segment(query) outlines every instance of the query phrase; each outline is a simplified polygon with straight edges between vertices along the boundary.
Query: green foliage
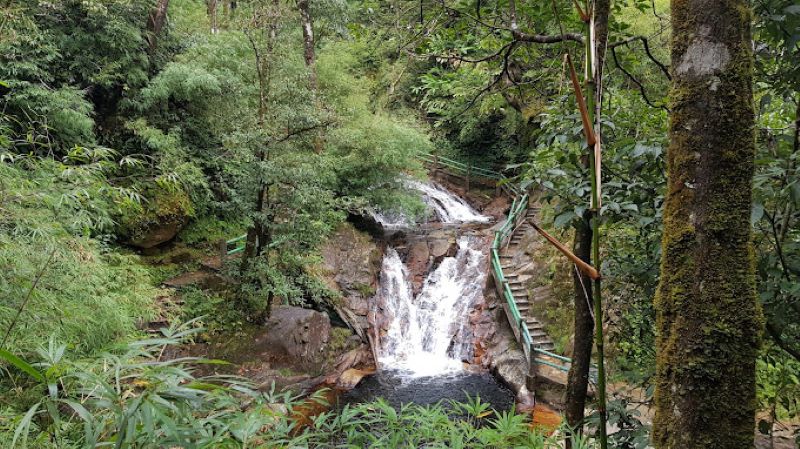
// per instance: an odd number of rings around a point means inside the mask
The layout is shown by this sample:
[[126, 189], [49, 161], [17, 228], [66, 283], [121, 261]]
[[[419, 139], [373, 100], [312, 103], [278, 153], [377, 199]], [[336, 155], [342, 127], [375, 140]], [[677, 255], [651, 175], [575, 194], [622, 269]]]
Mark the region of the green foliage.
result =
[[230, 293], [222, 292], [206, 291], [193, 287], [180, 290], [180, 297], [184, 303], [181, 309], [182, 318], [186, 320], [196, 319], [198, 324], [204, 328], [207, 334], [214, 334], [224, 331], [231, 332], [241, 327], [246, 317], [232, 306], [233, 300]]
[[[508, 447], [543, 449], [556, 441], [529, 429], [526, 415], [509, 412], [493, 413], [477, 397], [466, 402], [425, 406], [406, 405], [396, 409], [381, 400], [324, 412], [314, 417], [308, 427], [299, 427], [293, 415], [304, 403], [291, 395], [257, 391], [250, 383], [235, 377], [196, 377], [192, 374], [198, 363], [225, 363], [218, 361], [184, 358], [165, 360], [160, 356], [171, 347], [201, 331], [191, 323], [162, 330], [162, 337], [133, 342], [98, 359], [81, 360], [53, 341], [39, 351], [37, 363], [24, 365], [28, 377], [18, 377], [17, 382], [25, 387], [24, 401], [4, 405], [0, 410], [0, 418], [0, 439], [9, 447], [59, 448], [72, 447], [92, 447], [114, 443], [131, 448], [149, 448], [166, 446], [208, 448], [233, 447], [358, 447], [395, 448], [439, 447], [462, 448]], [[574, 448], [590, 447], [579, 440]], [[312, 395], [311, 401], [322, 401]]]
[[[52, 337], [66, 342], [77, 351], [88, 352], [101, 348], [131, 333], [139, 320], [147, 319], [152, 313], [150, 305], [155, 292], [146, 269], [132, 256], [103, 253], [96, 243], [84, 238], [59, 238], [48, 244], [29, 239], [10, 240], [4, 236], [0, 238], [0, 266], [4, 267], [0, 291], [6, 300], [0, 308], [0, 327], [5, 333], [32, 286], [39, 271], [44, 271], [22, 312], [21, 319], [13, 329], [6, 347], [16, 352], [27, 353]], [[50, 252], [55, 252], [50, 264], [44, 264]]]
[[768, 411], [772, 422], [783, 420], [792, 420], [800, 415], [800, 362], [793, 359], [787, 359], [783, 353], [777, 348], [771, 346], [766, 348], [764, 352], [757, 362], [756, 368], [758, 391], [758, 399], [760, 408]]
[[[53, 335], [78, 350], [85, 352], [100, 348], [130, 333], [137, 321], [150, 315], [149, 305], [155, 293], [147, 271], [134, 256], [110, 253], [104, 243], [86, 237], [93, 233], [108, 230], [113, 223], [111, 216], [117, 205], [101, 173], [100, 162], [74, 166], [65, 166], [46, 160], [38, 161], [34, 158], [19, 161], [26, 169], [7, 163], [0, 163], [0, 209], [2, 217], [0, 228], [0, 292], [6, 300], [0, 307], [0, 328], [5, 332], [30, 291], [30, 298], [5, 348], [24, 353], [30, 352]], [[41, 271], [41, 278], [34, 290], [30, 289]]]
[[189, 245], [213, 244], [224, 240], [228, 240], [233, 236], [241, 235], [245, 232], [245, 228], [242, 222], [220, 220], [212, 216], [203, 216], [195, 219], [185, 228], [181, 232], [179, 236], [179, 240]]
[[2, 8], [4, 29], [0, 37], [0, 78], [7, 80], [11, 91], [0, 100], [12, 131], [13, 148], [19, 152], [33, 151], [39, 154], [63, 152], [76, 145], [90, 146], [95, 143], [94, 116], [95, 108], [108, 113], [125, 91], [143, 85], [147, 78], [148, 58], [144, 51], [145, 43], [143, 30], [151, 4], [150, 0], [99, 0], [46, 3], [24, 0]]

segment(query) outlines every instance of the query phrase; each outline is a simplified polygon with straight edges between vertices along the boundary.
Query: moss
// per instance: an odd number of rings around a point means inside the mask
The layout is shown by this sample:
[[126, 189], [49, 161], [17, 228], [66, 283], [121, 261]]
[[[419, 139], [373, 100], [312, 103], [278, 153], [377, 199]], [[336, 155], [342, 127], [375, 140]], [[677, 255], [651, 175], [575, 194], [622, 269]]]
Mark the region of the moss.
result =
[[145, 235], [152, 227], [169, 223], [183, 223], [195, 213], [189, 196], [186, 191], [179, 187], [167, 188], [156, 186], [146, 191], [144, 195], [146, 201], [125, 211], [119, 219], [119, 233], [131, 239], [139, 238]]
[[667, 155], [670, 178], [664, 214], [664, 234], [660, 284], [655, 301], [657, 316], [658, 348], [653, 442], [659, 449], [698, 448], [752, 448], [755, 405], [755, 362], [762, 322], [756, 299], [750, 224], [751, 181], [754, 166], [753, 111], [751, 83], [752, 66], [747, 5], [742, 1], [726, 2], [673, 0], [673, 61], [680, 61], [686, 50], [695, 39], [707, 38], [726, 45], [731, 59], [714, 74], [675, 73], [671, 95], [670, 146]]
[[328, 346], [328, 351], [332, 354], [337, 354], [349, 348], [349, 337], [354, 334], [347, 328], [333, 327], [331, 330]]
[[373, 296], [376, 292], [376, 288], [368, 284], [362, 283], [355, 283], [354, 287], [364, 298], [368, 298]]

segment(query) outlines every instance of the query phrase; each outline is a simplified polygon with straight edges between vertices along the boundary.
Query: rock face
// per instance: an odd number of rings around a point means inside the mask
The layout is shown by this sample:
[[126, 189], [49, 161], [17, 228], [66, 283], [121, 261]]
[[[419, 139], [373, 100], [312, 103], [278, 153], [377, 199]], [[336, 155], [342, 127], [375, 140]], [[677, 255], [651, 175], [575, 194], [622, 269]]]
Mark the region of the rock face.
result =
[[323, 265], [326, 280], [329, 287], [342, 293], [342, 301], [336, 308], [337, 313], [352, 327], [354, 331], [364, 338], [368, 327], [367, 318], [369, 311], [368, 299], [372, 297], [376, 289], [380, 270], [382, 255], [381, 247], [367, 234], [359, 231], [349, 224], [344, 224], [329, 240], [322, 249]]
[[331, 335], [331, 324], [327, 315], [317, 311], [290, 306], [280, 306], [274, 308], [271, 317], [264, 326], [270, 331], [265, 333], [263, 344], [269, 345], [276, 354], [303, 361], [308, 363], [308, 368], [312, 369], [323, 362], [325, 349]]

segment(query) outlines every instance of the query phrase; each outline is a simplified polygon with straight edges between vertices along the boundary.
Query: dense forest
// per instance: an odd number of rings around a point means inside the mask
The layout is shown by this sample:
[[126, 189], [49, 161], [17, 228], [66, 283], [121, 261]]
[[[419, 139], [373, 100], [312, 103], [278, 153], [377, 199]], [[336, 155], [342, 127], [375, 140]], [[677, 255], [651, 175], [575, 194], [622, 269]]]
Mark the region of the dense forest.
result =
[[[0, 0], [0, 375], [0, 446], [41, 448], [554, 447], [594, 448], [788, 448], [800, 445], [800, 5], [791, 0], [595, 0], [528, 2], [516, 0]], [[386, 285], [387, 262], [397, 246], [413, 284], [452, 257], [463, 274], [472, 268], [451, 248], [425, 257], [417, 274], [412, 230], [386, 238], [375, 230], [385, 215], [425, 223], [433, 204], [417, 187], [440, 174], [440, 160], [467, 174], [423, 185], [446, 188], [492, 219], [481, 236], [500, 238], [521, 197], [537, 215], [533, 227], [560, 244], [520, 242], [537, 265], [527, 291], [547, 291], [536, 312], [556, 354], [569, 362], [563, 381], [549, 396], [529, 382], [531, 395], [557, 413], [556, 429], [540, 427], [516, 387], [516, 405], [504, 408], [474, 396], [433, 404], [391, 404], [378, 396], [340, 406], [316, 380], [367, 370], [385, 356], [376, 340], [393, 336], [373, 313]], [[252, 374], [253, 364], [289, 335], [280, 317], [289, 310], [324, 319], [325, 347]], [[488, 262], [473, 279], [489, 299], [504, 288]], [[484, 344], [474, 326], [475, 345], [464, 365], [479, 366]], [[462, 225], [450, 245], [477, 231]], [[429, 242], [448, 228], [424, 227]], [[451, 358], [459, 330], [444, 346]], [[493, 361], [483, 370], [505, 378]], [[496, 325], [518, 333], [497, 313]], [[481, 251], [501, 250], [484, 242]]]

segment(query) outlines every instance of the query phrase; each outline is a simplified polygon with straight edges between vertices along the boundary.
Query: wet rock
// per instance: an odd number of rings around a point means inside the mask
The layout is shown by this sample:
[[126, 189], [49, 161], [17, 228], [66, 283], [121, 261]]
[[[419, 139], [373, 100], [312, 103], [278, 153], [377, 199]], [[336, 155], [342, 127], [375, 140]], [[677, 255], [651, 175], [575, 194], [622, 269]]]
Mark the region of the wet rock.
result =
[[414, 294], [418, 294], [421, 289], [427, 271], [429, 267], [429, 258], [430, 254], [429, 250], [428, 243], [424, 241], [418, 241], [410, 244], [409, 250], [406, 262], [406, 266], [410, 275]]
[[430, 248], [430, 255], [439, 261], [445, 257], [450, 257], [454, 256], [457, 249], [455, 243], [455, 239], [447, 237], [448, 238], [444, 238], [432, 239], [429, 244]]
[[491, 200], [481, 211], [482, 214], [487, 215], [493, 217], [495, 221], [502, 222], [505, 218], [505, 213], [510, 206], [510, 202], [508, 197], [504, 196], [499, 196]]

